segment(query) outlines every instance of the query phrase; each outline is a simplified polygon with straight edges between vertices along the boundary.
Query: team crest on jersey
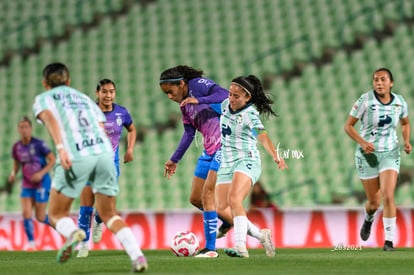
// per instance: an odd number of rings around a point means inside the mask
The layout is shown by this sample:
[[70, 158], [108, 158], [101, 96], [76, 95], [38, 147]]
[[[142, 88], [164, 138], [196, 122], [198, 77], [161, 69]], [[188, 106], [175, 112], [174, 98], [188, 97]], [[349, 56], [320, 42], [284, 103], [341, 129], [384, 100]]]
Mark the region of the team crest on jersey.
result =
[[121, 126], [122, 124], [122, 118], [119, 116], [117, 116], [116, 122], [118, 126]]
[[402, 106], [398, 104], [394, 105], [394, 106], [393, 110], [395, 114], [400, 115], [400, 114], [402, 110]]
[[242, 114], [239, 114], [236, 119], [237, 124], [241, 124], [243, 119], [243, 118]]

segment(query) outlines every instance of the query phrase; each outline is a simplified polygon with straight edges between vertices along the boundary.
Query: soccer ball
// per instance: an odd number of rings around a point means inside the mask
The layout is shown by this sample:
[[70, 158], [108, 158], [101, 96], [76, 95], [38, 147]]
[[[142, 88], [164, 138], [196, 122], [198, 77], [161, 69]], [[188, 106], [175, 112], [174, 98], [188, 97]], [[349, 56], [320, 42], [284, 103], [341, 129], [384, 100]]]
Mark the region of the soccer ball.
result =
[[195, 234], [189, 231], [180, 231], [175, 234], [172, 240], [171, 245], [171, 249], [173, 253], [177, 256], [184, 257], [193, 256], [198, 253], [199, 246], [199, 242]]

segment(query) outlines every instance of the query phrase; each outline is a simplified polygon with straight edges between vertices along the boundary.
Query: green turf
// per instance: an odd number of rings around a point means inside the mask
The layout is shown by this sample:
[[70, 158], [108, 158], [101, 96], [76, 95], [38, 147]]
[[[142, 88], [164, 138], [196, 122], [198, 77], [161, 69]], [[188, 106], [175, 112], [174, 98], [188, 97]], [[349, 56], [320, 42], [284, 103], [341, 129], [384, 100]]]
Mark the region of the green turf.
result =
[[[278, 249], [275, 258], [267, 258], [262, 250], [250, 250], [250, 259], [232, 258], [225, 255], [220, 248], [220, 257], [215, 259], [204, 259], [176, 257], [169, 250], [156, 250], [144, 251], [147, 257], [149, 265], [148, 274], [235, 274], [240, 275], [247, 274], [251, 275], [276, 274], [396, 274], [414, 274], [414, 250], [406, 248], [400, 248], [392, 252], [384, 252], [379, 248], [362, 248], [362, 251], [331, 251], [331, 249]], [[89, 257], [85, 259], [76, 259], [76, 251], [71, 259], [65, 264], [56, 263], [56, 251], [28, 252], [12, 252], [0, 251], [0, 274], [127, 274], [130, 270], [130, 262], [128, 256], [122, 251], [91, 251]]]

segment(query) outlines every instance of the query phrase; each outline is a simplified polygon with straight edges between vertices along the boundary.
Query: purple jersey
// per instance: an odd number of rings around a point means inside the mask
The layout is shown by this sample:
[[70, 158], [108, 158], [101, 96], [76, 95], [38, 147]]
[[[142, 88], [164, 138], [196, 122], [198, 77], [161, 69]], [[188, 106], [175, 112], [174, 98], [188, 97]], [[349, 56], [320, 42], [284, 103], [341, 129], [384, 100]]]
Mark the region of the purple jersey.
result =
[[106, 118], [106, 122], [104, 124], [105, 130], [111, 142], [113, 149], [115, 153], [115, 161], [119, 163], [119, 154], [118, 156], [119, 144], [123, 127], [128, 128], [133, 122], [128, 110], [124, 107], [117, 104], [113, 103], [113, 107], [112, 111], [108, 112], [103, 112]]
[[207, 78], [195, 78], [188, 81], [188, 96], [197, 98], [199, 104], [188, 104], [180, 108], [182, 113], [185, 132], [178, 147], [171, 160], [175, 162], [179, 161], [191, 143], [196, 130], [202, 134], [204, 147], [207, 154], [212, 155], [221, 147], [220, 136], [220, 110], [221, 102], [228, 97], [228, 91]]
[[[20, 141], [16, 142], [13, 146], [12, 151], [13, 160], [14, 159], [21, 165], [22, 169], [23, 180], [22, 185], [23, 188], [39, 188], [42, 184], [42, 182], [35, 183], [30, 180], [33, 174], [41, 170], [46, 164], [46, 157], [51, 151], [47, 146], [44, 141], [36, 138], [32, 137], [29, 144], [24, 144]], [[48, 172], [44, 177], [49, 177]]]

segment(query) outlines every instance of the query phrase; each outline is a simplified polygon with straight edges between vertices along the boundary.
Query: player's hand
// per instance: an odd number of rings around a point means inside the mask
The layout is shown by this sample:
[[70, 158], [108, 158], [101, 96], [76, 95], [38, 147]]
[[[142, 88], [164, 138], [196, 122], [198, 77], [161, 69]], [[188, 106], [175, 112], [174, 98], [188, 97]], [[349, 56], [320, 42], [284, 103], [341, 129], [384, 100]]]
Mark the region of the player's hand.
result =
[[282, 170], [288, 169], [288, 167], [283, 158], [277, 158], [276, 160], [275, 158], [275, 162], [278, 164], [278, 168]]
[[41, 182], [41, 181], [43, 177], [42, 173], [41, 172], [37, 172], [33, 174], [31, 178], [31, 181], [35, 183]]
[[171, 176], [175, 174], [176, 170], [177, 164], [170, 160], [169, 160], [165, 163], [165, 167], [164, 178], [167, 175], [169, 180]]
[[132, 162], [133, 160], [133, 151], [131, 150], [127, 150], [124, 157], [124, 163]]
[[410, 153], [412, 149], [412, 147], [410, 143], [408, 142], [404, 144], [404, 150], [407, 154], [411, 154]]
[[180, 102], [180, 107], [182, 107], [188, 104], [198, 104], [198, 99], [193, 97], [188, 97], [186, 98]]
[[69, 170], [71, 168], [72, 164], [71, 160], [70, 160], [68, 155], [65, 149], [61, 149], [58, 151], [61, 165], [65, 170]]
[[364, 142], [364, 143], [360, 145], [363, 150], [365, 153], [370, 154], [374, 152], [375, 150], [375, 148], [373, 144], [368, 142]]

